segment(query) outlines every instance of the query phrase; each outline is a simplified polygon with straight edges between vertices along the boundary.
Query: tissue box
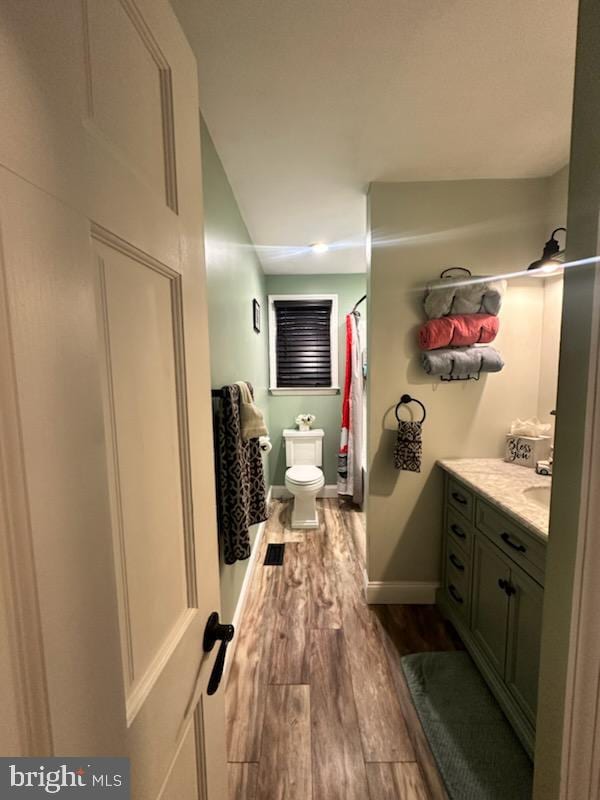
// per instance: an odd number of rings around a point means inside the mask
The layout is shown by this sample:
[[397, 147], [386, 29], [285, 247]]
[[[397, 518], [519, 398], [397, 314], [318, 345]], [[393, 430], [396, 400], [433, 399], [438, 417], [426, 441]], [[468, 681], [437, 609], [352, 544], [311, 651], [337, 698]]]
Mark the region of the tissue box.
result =
[[536, 463], [541, 460], [547, 460], [551, 453], [551, 437], [547, 436], [531, 437], [512, 434], [506, 434], [505, 461], [517, 464], [531, 468], [535, 468]]

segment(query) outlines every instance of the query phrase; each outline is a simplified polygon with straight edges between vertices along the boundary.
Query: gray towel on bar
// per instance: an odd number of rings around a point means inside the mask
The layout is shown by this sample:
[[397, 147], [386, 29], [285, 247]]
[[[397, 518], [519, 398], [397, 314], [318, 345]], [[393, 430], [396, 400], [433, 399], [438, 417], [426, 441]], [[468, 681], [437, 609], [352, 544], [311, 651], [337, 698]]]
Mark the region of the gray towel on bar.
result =
[[223, 387], [221, 400], [217, 409], [216, 437], [217, 441], [216, 465], [218, 500], [218, 519], [221, 544], [225, 563], [229, 564], [249, 558], [251, 551], [249, 526], [267, 520], [268, 514], [263, 467], [259, 439], [254, 437], [244, 442], [241, 432], [240, 403], [240, 388], [236, 384]]
[[480, 276], [472, 276], [471, 280], [467, 277], [455, 278], [442, 278], [427, 287], [424, 299], [424, 310], [429, 319], [455, 314], [487, 313], [498, 316], [507, 285], [506, 280], [496, 280], [492, 277], [487, 280], [482, 280]]
[[398, 425], [397, 439], [394, 451], [394, 464], [397, 469], [407, 471], [420, 472], [422, 452], [422, 423], [413, 421], [400, 421]]
[[428, 374], [452, 377], [476, 377], [482, 372], [498, 372], [502, 370], [504, 363], [499, 353], [491, 346], [474, 347], [460, 348], [444, 348], [421, 353], [421, 359], [423, 367]]

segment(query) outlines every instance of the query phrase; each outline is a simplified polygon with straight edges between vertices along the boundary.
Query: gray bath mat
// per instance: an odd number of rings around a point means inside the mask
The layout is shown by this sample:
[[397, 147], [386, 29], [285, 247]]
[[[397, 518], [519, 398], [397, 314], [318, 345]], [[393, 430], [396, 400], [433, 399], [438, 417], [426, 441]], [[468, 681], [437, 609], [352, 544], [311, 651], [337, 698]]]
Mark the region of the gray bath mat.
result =
[[479, 672], [466, 652], [444, 652], [409, 655], [402, 658], [402, 666], [412, 698], [448, 793], [452, 800], [531, 800], [533, 768], [530, 760]]

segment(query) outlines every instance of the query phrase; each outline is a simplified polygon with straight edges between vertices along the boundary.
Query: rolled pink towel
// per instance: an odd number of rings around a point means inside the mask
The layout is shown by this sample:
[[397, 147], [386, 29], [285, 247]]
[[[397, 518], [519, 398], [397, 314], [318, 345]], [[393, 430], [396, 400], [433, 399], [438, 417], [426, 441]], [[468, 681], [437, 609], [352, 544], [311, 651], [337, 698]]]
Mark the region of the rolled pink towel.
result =
[[499, 326], [499, 320], [497, 316], [481, 313], [461, 315], [451, 315], [435, 319], [431, 319], [420, 328], [418, 333], [419, 345], [422, 350], [430, 350], [447, 347], [461, 347], [468, 346], [478, 343], [490, 343], [495, 339]]

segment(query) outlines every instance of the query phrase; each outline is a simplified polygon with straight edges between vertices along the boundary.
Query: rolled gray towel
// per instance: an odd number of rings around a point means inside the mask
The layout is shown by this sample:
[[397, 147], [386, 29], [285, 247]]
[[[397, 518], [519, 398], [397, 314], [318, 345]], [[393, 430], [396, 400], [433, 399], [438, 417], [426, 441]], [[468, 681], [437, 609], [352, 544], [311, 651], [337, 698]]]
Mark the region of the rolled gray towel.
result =
[[492, 347], [473, 347], [462, 348], [445, 348], [421, 353], [421, 359], [423, 367], [428, 374], [455, 377], [465, 377], [476, 376], [482, 372], [498, 372], [502, 370], [504, 363], [499, 353]]
[[473, 276], [471, 283], [469, 278], [444, 278], [427, 287], [424, 299], [424, 310], [429, 319], [438, 318], [453, 314], [486, 313], [497, 316], [500, 310], [503, 297], [506, 291], [507, 284], [505, 280], [494, 280], [492, 276], [484, 280], [479, 276]]
[[454, 357], [456, 350], [448, 348], [422, 352], [421, 357], [421, 361], [424, 369], [428, 374], [435, 375], [450, 375], [452, 371], [454, 363]]

